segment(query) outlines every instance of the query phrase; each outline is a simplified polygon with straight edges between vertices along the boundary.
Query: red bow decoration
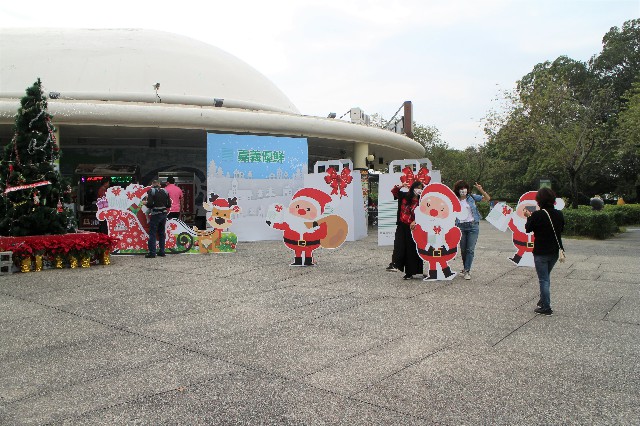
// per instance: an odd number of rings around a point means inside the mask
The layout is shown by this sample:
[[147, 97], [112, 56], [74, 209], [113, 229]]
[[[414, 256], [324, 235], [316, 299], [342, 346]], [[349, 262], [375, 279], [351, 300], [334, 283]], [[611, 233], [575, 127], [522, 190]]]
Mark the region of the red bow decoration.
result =
[[511, 209], [507, 206], [503, 206], [502, 213], [505, 216], [509, 215], [511, 213]]
[[429, 170], [425, 167], [421, 167], [417, 174], [418, 175], [414, 175], [413, 171], [410, 166], [406, 166], [401, 172], [405, 175], [400, 177], [400, 181], [410, 186], [413, 182], [417, 180], [421, 182], [425, 186], [429, 184], [431, 180], [431, 178], [429, 174]]
[[433, 229], [435, 233], [435, 234], [439, 235], [440, 234], [442, 230], [441, 226], [434, 226]]
[[282, 211], [283, 210], [283, 206], [281, 205], [277, 205], [276, 204], [275, 209], [278, 213]]
[[342, 172], [339, 175], [333, 167], [329, 167], [327, 170], [327, 174], [324, 178], [326, 183], [329, 184], [332, 189], [331, 195], [340, 195], [340, 199], [343, 196], [347, 196], [346, 189], [348, 185], [352, 182], [353, 178], [351, 175], [351, 170], [347, 167], [343, 168]]

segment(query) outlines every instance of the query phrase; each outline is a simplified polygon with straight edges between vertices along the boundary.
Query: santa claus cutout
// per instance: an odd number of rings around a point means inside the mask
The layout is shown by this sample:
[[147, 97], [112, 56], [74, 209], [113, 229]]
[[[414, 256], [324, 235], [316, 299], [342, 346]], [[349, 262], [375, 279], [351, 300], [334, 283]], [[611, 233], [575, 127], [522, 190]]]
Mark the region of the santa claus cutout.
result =
[[[533, 233], [526, 233], [525, 229], [526, 217], [524, 214], [525, 210], [534, 211], [539, 209], [535, 198], [538, 191], [530, 191], [522, 194], [514, 211], [507, 206], [500, 206], [502, 210], [498, 210], [498, 213], [502, 212], [503, 216], [509, 219], [507, 227], [512, 231], [513, 235], [512, 239], [516, 252], [509, 260], [518, 266], [523, 266], [534, 267], [533, 251], [535, 240]], [[561, 210], [564, 206], [564, 202], [561, 198], [557, 198], [555, 204], [556, 209]], [[498, 208], [497, 205], [494, 209]]]
[[515, 210], [512, 211], [508, 210], [510, 218], [508, 223], [508, 227], [512, 233], [512, 239], [516, 252], [513, 256], [509, 257], [509, 260], [518, 266], [525, 266], [534, 267], [533, 250], [535, 239], [533, 233], [526, 233], [525, 229], [526, 217], [523, 213], [527, 210], [533, 211], [537, 210], [537, 205], [535, 198], [537, 191], [530, 191], [523, 194], [519, 200]]
[[418, 254], [429, 269], [424, 281], [445, 280], [452, 280], [457, 274], [451, 270], [450, 263], [457, 255], [457, 247], [461, 237], [461, 231], [455, 225], [455, 220], [461, 213], [461, 206], [458, 198], [450, 188], [440, 183], [433, 183], [424, 187], [419, 204], [415, 211], [415, 219], [416, 225], [412, 233], [417, 248]]
[[320, 247], [329, 248], [337, 248], [345, 241], [348, 231], [348, 226], [345, 220], [336, 215], [325, 215], [328, 205], [332, 199], [330, 195], [320, 190], [313, 188], [303, 188], [295, 193], [288, 207], [277, 204], [271, 206], [267, 215], [267, 225], [284, 232], [283, 239], [285, 246], [294, 252], [294, 260], [291, 266], [315, 266], [313, 252]]

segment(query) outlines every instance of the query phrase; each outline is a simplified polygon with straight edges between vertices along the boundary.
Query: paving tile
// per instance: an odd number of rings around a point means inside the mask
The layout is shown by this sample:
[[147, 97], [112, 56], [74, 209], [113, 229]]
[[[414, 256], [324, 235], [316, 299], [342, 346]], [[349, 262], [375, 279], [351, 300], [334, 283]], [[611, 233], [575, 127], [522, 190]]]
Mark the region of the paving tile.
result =
[[181, 354], [170, 358], [151, 362], [134, 368], [124, 369], [116, 374], [96, 378], [40, 393], [10, 404], [7, 411], [7, 419], [11, 422], [17, 422], [25, 424], [39, 424], [53, 422], [80, 415], [90, 411], [98, 410], [148, 396], [174, 391], [203, 381], [214, 380], [238, 369], [235, 366], [196, 354]]
[[27, 349], [22, 352], [14, 352], [0, 359], [0, 375], [3, 379], [3, 385], [0, 389], [0, 398], [6, 402], [10, 402], [86, 381], [92, 379], [110, 376], [124, 369], [131, 369], [155, 360], [168, 358], [181, 352], [178, 348], [136, 335], [119, 331], [114, 331], [110, 333], [98, 335], [84, 340], [32, 349]]
[[51, 310], [44, 313], [10, 321], [3, 322], [0, 331], [0, 358], [6, 357], [49, 346], [70, 344], [76, 341], [82, 341], [92, 337], [113, 333], [113, 328], [66, 313]]
[[[513, 252], [510, 236], [482, 223], [470, 282], [458, 277], [451, 281], [401, 280], [402, 274], [385, 272], [391, 257], [391, 247], [379, 247], [374, 233], [359, 242], [348, 242], [336, 250], [319, 250], [317, 267], [290, 268], [291, 254], [279, 241], [240, 243], [237, 253], [228, 255], [174, 255], [152, 260], [139, 256], [113, 256], [111, 266], [0, 276], [0, 412], [0, 424], [326, 424], [349, 425], [396, 424], [637, 424], [639, 419], [640, 289], [636, 275], [640, 274], [640, 232], [602, 241], [565, 239], [570, 261], [557, 265], [552, 274], [553, 317], [541, 317], [532, 313], [539, 294], [535, 269], [514, 267], [507, 259]], [[451, 264], [455, 271], [462, 267], [459, 257]]]
[[211, 380], [176, 391], [157, 394], [98, 411], [89, 412], [78, 418], [69, 419], [62, 424], [129, 424], [139, 422], [142, 418], [146, 424], [231, 424], [240, 425], [253, 424], [294, 425], [338, 425], [351, 426], [379, 424], [392, 425], [417, 425], [424, 424], [422, 420], [400, 412], [379, 407], [299, 383], [274, 377], [257, 372], [244, 370], [216, 376], [215, 380]]
[[380, 344], [381, 339], [376, 336], [358, 334], [357, 329], [347, 327], [329, 326], [313, 322], [287, 323], [278, 324], [268, 329], [256, 329], [249, 332], [219, 337], [198, 345], [194, 349], [225, 360], [233, 360], [243, 366], [279, 374], [285, 377], [295, 378], [305, 375], [331, 363], [350, 357], [365, 350]]
[[[626, 383], [606, 389], [598, 384], [606, 378], [606, 374], [594, 370], [588, 362], [566, 360], [515, 351], [459, 346], [452, 346], [410, 366], [385, 380], [353, 396], [363, 401], [423, 418], [426, 424], [588, 424], [596, 423], [632, 424], [640, 412], [637, 406], [640, 398], [636, 392], [631, 391], [638, 383], [638, 379], [625, 379]], [[631, 371], [622, 371], [616, 378], [622, 378]]]

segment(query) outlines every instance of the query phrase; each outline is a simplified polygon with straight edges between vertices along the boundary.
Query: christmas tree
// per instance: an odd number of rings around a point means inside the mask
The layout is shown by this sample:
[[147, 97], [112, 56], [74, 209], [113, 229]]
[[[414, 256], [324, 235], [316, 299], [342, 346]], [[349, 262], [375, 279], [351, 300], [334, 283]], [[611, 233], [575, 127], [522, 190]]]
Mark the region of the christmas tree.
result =
[[70, 188], [55, 168], [54, 163], [60, 156], [50, 115], [47, 111], [47, 102], [42, 90], [40, 79], [26, 90], [26, 96], [21, 99], [21, 106], [16, 117], [13, 138], [5, 148], [3, 158], [0, 162], [0, 235], [11, 236], [43, 235], [50, 234], [63, 234], [73, 229], [75, 222], [72, 212], [64, 209], [63, 203], [70, 201]]

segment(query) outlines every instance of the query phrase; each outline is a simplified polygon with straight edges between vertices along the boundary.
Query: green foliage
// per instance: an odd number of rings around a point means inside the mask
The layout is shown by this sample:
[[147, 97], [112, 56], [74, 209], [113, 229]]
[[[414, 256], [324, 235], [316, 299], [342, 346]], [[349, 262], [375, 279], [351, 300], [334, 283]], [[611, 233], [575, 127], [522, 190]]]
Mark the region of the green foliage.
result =
[[487, 172], [483, 184], [494, 198], [514, 200], [525, 191], [538, 188], [538, 179], [550, 179], [554, 190], [561, 196], [569, 197], [571, 204], [585, 203], [595, 194], [613, 193], [632, 200], [637, 198], [640, 185], [639, 135], [640, 131], [640, 56], [640, 19], [624, 22], [621, 30], [614, 26], [603, 38], [603, 51], [586, 63], [563, 56], [538, 64], [518, 82], [515, 91], [501, 93], [502, 103], [498, 111], [490, 111], [485, 118], [485, 132], [487, 139], [484, 151]]
[[613, 213], [608, 211], [595, 211], [581, 208], [579, 209], [567, 209], [563, 210], [565, 222], [564, 234], [570, 236], [584, 236], [599, 239], [605, 239], [614, 235], [619, 230]]
[[606, 205], [604, 210], [606, 213], [613, 214], [615, 221], [618, 226], [635, 225], [640, 225], [640, 204], [626, 204], [622, 205]]
[[486, 218], [490, 211], [490, 203], [488, 202], [477, 202], [476, 205], [480, 214], [482, 218]]
[[[640, 48], [640, 18], [624, 22], [621, 28], [614, 27], [603, 37], [603, 50], [587, 63], [564, 56], [538, 64], [518, 81], [516, 89], [501, 93], [499, 111], [489, 111], [484, 119], [487, 141], [485, 145], [461, 150], [453, 149], [442, 139], [437, 127], [414, 124], [414, 139], [425, 146], [425, 155], [442, 174], [442, 182], [450, 186], [459, 179], [481, 183], [493, 199], [516, 201], [525, 192], [538, 189], [540, 179], [548, 179], [557, 195], [568, 199], [574, 208], [581, 203], [586, 204], [594, 194], [622, 195], [626, 201], [637, 199], [640, 191]], [[385, 120], [376, 118], [377, 122], [384, 124]]]
[[619, 226], [636, 225], [640, 224], [640, 204], [626, 204], [624, 205], [605, 205], [604, 210], [598, 211], [594, 211], [588, 206], [581, 206], [577, 209], [563, 211], [565, 218], [565, 235], [583, 236], [600, 239], [604, 239], [612, 236], [619, 231]]
[[[58, 206], [70, 201], [70, 188], [54, 167], [54, 163], [60, 156], [54, 134], [55, 129], [51, 123], [51, 117], [47, 112], [47, 103], [42, 91], [40, 79], [26, 90], [26, 96], [21, 99], [21, 105], [16, 116], [13, 140], [5, 147], [3, 159], [0, 164], [0, 235], [24, 236], [29, 235], [62, 234], [73, 228], [74, 224], [69, 213], [63, 209], [58, 210]], [[45, 182], [49, 183], [28, 188], [14, 190], [4, 193], [7, 189]]]
[[484, 176], [486, 163], [482, 148], [470, 147], [463, 150], [457, 150], [449, 147], [447, 143], [442, 140], [438, 129], [432, 126], [425, 126], [418, 124], [414, 124], [414, 139], [425, 146], [425, 157], [432, 161], [434, 168], [441, 171], [442, 182], [451, 187], [459, 179], [465, 180], [471, 184], [475, 182], [481, 182]]
[[[619, 149], [611, 154], [615, 160], [610, 168], [611, 172], [615, 179], [615, 193], [622, 196], [628, 200], [638, 199], [640, 188], [640, 88], [640, 82], [638, 81], [627, 91], [623, 97], [624, 104], [618, 116], [615, 136], [620, 139]], [[640, 80], [640, 74], [636, 77]]]
[[623, 23], [622, 28], [612, 27], [604, 36], [602, 41], [603, 47], [601, 53], [590, 60], [590, 66], [598, 75], [601, 79], [604, 85], [610, 85], [614, 90], [614, 96], [619, 99], [624, 93], [630, 89], [634, 81], [637, 81], [638, 71], [640, 68], [640, 36], [640, 19], [633, 19]]

